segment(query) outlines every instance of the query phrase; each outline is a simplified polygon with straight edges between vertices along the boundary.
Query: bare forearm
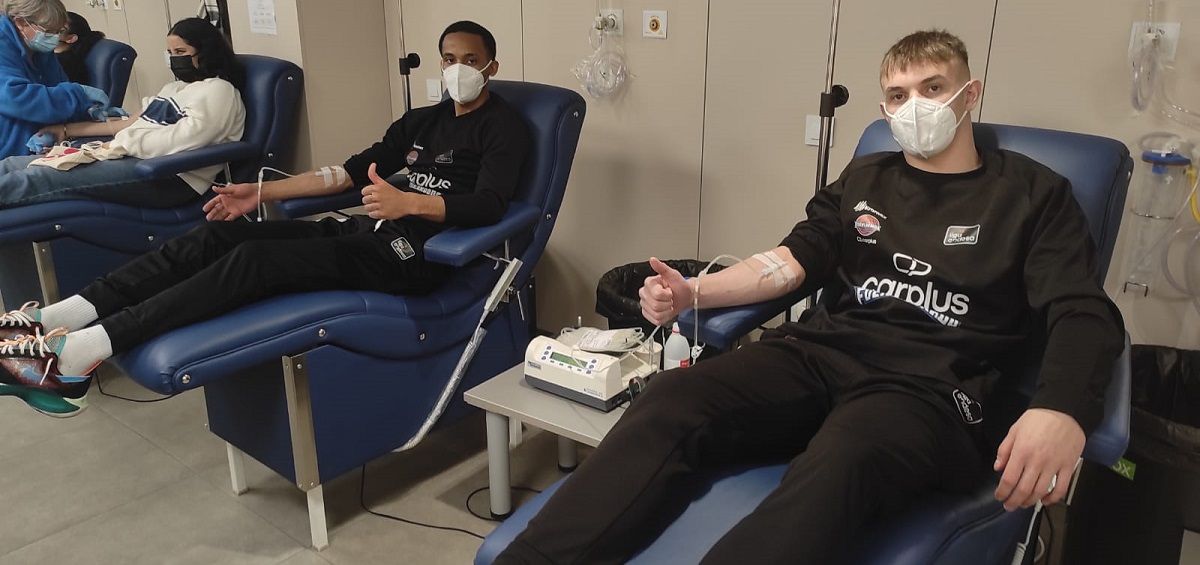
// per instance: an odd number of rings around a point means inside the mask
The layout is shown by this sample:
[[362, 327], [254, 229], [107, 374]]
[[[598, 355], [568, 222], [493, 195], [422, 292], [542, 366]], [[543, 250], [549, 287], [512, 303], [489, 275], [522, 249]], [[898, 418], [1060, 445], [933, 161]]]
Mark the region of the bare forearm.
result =
[[83, 137], [92, 137], [113, 136], [135, 122], [134, 118], [123, 119], [119, 118], [111, 118], [103, 122], [75, 122], [62, 125], [64, 131], [67, 139]]
[[294, 198], [305, 197], [322, 196], [340, 193], [351, 187], [354, 183], [348, 176], [341, 183], [335, 182], [326, 187], [324, 177], [311, 171], [296, 176], [276, 181], [263, 182], [262, 197], [263, 202], [284, 200]]
[[803, 283], [805, 275], [804, 268], [794, 259], [788, 248], [780, 246], [772, 250], [786, 265], [784, 271], [790, 270], [790, 274], [783, 272], [779, 278], [772, 274], [763, 274], [763, 270], [767, 265], [755, 258], [748, 259], [714, 274], [704, 276], [702, 280], [690, 279], [688, 284], [699, 291], [698, 303], [700, 308], [713, 308], [751, 304], [777, 298], [795, 290]]

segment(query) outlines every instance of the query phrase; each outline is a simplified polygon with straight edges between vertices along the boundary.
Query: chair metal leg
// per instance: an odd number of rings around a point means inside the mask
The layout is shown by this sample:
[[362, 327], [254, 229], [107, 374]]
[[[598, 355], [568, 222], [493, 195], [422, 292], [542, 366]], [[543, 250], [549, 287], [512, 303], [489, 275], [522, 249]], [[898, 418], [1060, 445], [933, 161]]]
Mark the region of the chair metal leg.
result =
[[247, 487], [244, 470], [244, 454], [230, 443], [226, 442], [228, 460], [233, 492], [238, 495], [242, 494], [247, 491]]
[[296, 483], [299, 488], [307, 493], [310, 530], [314, 549], [320, 550], [329, 545], [323, 497], [323, 490], [320, 480], [315, 442], [310, 391], [305, 355], [282, 357], [282, 361], [288, 409]]
[[509, 450], [509, 417], [487, 411], [485, 416], [487, 435], [489, 490], [492, 517], [505, 518], [512, 513]]
[[307, 502], [310, 526], [310, 530], [313, 548], [318, 551], [324, 549], [329, 545], [329, 541], [324, 501], [323, 498], [323, 486], [319, 485], [316, 487], [307, 491]]
[[52, 254], [50, 242], [33, 242], [33, 247], [38, 275], [43, 297], [43, 305], [48, 305], [59, 301], [60, 299], [57, 277]]
[[578, 466], [578, 460], [577, 445], [575, 441], [563, 436], [558, 436], [558, 467], [560, 471], [567, 472], [573, 471]]

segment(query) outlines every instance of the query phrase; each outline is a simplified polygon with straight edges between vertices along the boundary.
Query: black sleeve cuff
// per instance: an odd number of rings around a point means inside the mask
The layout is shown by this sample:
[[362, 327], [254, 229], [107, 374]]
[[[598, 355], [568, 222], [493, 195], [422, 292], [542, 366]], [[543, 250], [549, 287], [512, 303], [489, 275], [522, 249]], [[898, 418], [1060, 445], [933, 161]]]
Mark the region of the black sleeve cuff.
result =
[[442, 196], [445, 207], [445, 225], [459, 227], [476, 227], [494, 224], [502, 218], [507, 206], [506, 202], [494, 193], [483, 192], [466, 194], [450, 194]]
[[1087, 436], [1099, 425], [1103, 415], [1103, 398], [1097, 398], [1092, 395], [1050, 388], [1046, 388], [1039, 391], [1030, 403], [1029, 408], [1048, 409], [1064, 413], [1072, 417], [1079, 425]]

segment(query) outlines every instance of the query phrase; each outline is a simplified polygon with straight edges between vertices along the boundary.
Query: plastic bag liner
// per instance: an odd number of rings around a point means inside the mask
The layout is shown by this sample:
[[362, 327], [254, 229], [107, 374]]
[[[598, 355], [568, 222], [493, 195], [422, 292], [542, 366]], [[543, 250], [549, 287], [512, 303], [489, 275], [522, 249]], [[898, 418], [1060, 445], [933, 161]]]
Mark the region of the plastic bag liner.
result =
[[1134, 345], [1131, 352], [1132, 384], [1132, 406], [1129, 447], [1122, 462], [1112, 470], [1086, 463], [1080, 475], [1074, 501], [1068, 510], [1062, 562], [1092, 565], [1177, 565], [1180, 561], [1184, 530], [1200, 531], [1200, 351], [1187, 351], [1167, 347]]
[[[647, 336], [654, 328], [641, 314], [639, 292], [646, 278], [655, 274], [648, 262], [638, 262], [615, 267], [604, 274], [599, 280], [596, 292], [596, 312], [606, 318], [610, 329], [640, 327]], [[708, 265], [708, 261], [686, 260], [665, 260], [664, 263], [680, 272], [685, 278], [696, 276]], [[716, 264], [709, 271], [710, 275], [723, 269], [724, 265]]]
[[1200, 474], [1200, 351], [1182, 350], [1168, 347], [1136, 345], [1131, 350], [1132, 378], [1131, 451], [1143, 457], [1180, 470]]

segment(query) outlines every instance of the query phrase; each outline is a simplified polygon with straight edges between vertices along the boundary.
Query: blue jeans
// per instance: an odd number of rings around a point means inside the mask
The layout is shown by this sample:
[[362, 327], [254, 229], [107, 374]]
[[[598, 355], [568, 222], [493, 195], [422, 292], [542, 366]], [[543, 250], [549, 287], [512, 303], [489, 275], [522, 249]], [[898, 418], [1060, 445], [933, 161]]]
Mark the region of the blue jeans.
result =
[[178, 206], [198, 198], [196, 192], [184, 181], [174, 176], [168, 179], [142, 180], [134, 170], [140, 159], [128, 158], [83, 164], [67, 171], [61, 171], [48, 167], [28, 166], [38, 156], [7, 157], [0, 162], [0, 209], [60, 200], [81, 199], [98, 200], [146, 208], [168, 208]]
[[[79, 165], [67, 172], [39, 166], [27, 167], [37, 156], [26, 156], [0, 159], [0, 209], [9, 208], [60, 200], [98, 200], [145, 208], [166, 208], [178, 206], [199, 198], [195, 191], [179, 177], [151, 181], [140, 179], [134, 170], [140, 159], [129, 158]], [[0, 244], [0, 299], [6, 309], [15, 309], [28, 300], [42, 300], [36, 273], [32, 245], [28, 242]]]

